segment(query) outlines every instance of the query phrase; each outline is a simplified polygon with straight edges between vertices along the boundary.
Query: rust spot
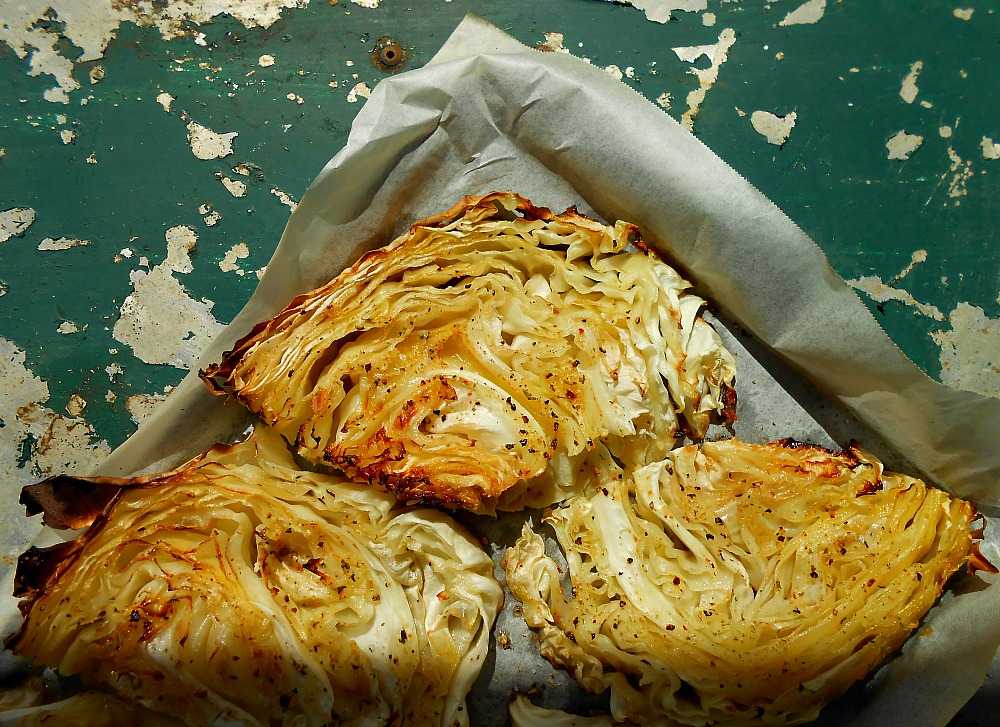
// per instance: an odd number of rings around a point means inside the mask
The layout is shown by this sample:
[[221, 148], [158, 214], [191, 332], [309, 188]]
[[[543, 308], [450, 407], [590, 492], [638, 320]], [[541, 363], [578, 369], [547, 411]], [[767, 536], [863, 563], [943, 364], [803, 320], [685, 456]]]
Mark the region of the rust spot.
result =
[[406, 65], [408, 58], [408, 52], [399, 44], [387, 35], [378, 40], [375, 47], [371, 52], [371, 57], [373, 65], [380, 70], [387, 72], [394, 72], [400, 70]]

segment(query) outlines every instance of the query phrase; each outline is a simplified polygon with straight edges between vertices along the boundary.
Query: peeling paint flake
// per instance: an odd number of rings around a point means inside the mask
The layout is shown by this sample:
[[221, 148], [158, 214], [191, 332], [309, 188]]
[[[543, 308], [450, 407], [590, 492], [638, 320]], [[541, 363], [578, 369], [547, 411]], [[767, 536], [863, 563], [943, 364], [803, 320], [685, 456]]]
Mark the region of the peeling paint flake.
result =
[[659, 23], [666, 23], [671, 19], [672, 13], [676, 11], [687, 12], [699, 12], [707, 9], [707, 0], [623, 0], [637, 9], [643, 10], [648, 20]]
[[923, 142], [924, 138], [919, 135], [913, 135], [901, 130], [890, 139], [885, 145], [888, 151], [888, 159], [893, 160], [906, 160]]
[[58, 238], [46, 238], [36, 247], [40, 251], [55, 251], [64, 250], [79, 246], [87, 246], [93, 244], [88, 240], [77, 239], [64, 237]]
[[896, 301], [915, 308], [922, 314], [935, 320], [944, 320], [944, 315], [937, 307], [917, 301], [908, 291], [903, 290], [886, 285], [878, 276], [865, 276], [857, 279], [845, 281], [857, 290], [866, 293], [874, 302]]
[[16, 207], [4, 211], [0, 211], [0, 244], [15, 236], [21, 236], [34, 221], [36, 215], [34, 209], [23, 207]]
[[950, 331], [932, 331], [931, 336], [940, 348], [941, 378], [943, 383], [962, 389], [1000, 398], [1000, 319], [989, 318], [981, 308], [962, 302], [949, 315]]
[[194, 154], [199, 159], [206, 160], [223, 158], [233, 153], [232, 143], [239, 132], [218, 133], [192, 120], [187, 126], [189, 143]]
[[693, 64], [704, 55], [709, 61], [710, 67], [702, 69], [693, 66], [688, 72], [697, 77], [699, 81], [699, 88], [691, 91], [685, 99], [689, 109], [682, 115], [681, 124], [690, 131], [693, 127], [694, 120], [698, 113], [708, 91], [717, 80], [720, 67], [728, 59], [728, 52], [735, 42], [736, 38], [735, 31], [729, 27], [720, 32], [717, 43], [708, 45], [672, 48], [673, 51], [681, 61]]
[[981, 148], [984, 159], [989, 160], [995, 160], [1000, 159], [1000, 143], [995, 142], [989, 137], [984, 136], [981, 142]]
[[819, 21], [823, 17], [826, 7], [826, 0], [810, 0], [796, 9], [788, 13], [785, 17], [779, 24], [779, 26], [787, 26], [803, 24], [813, 24]]
[[794, 111], [782, 117], [759, 109], [751, 114], [751, 124], [755, 130], [766, 138], [769, 143], [780, 146], [786, 142], [796, 121], [797, 116]]
[[[191, 27], [210, 22], [219, 15], [228, 14], [248, 28], [268, 27], [278, 20], [284, 8], [304, 7], [309, 0], [206, 0], [178, 2], [88, 2], [84, 0], [24, 0], [5, 9], [4, 22], [0, 24], [0, 40], [10, 47], [20, 59], [30, 57], [28, 74], [32, 76], [49, 75], [58, 84], [44, 92], [44, 99], [54, 102], [69, 103], [69, 93], [80, 88], [80, 84], [72, 77], [76, 63], [100, 60], [122, 23], [129, 22], [139, 26], [155, 26], [164, 40], [192, 35], [197, 43], [205, 44], [204, 35]], [[83, 52], [71, 59], [63, 55], [62, 42], [64, 38]], [[93, 85], [104, 77], [104, 68], [95, 65], [90, 71], [90, 81]], [[64, 24], [60, 30], [48, 30], [48, 21]]]
[[903, 80], [899, 94], [906, 103], [911, 104], [915, 101], [919, 91], [916, 82], [923, 67], [923, 61], [917, 61], [913, 63], [909, 72]]

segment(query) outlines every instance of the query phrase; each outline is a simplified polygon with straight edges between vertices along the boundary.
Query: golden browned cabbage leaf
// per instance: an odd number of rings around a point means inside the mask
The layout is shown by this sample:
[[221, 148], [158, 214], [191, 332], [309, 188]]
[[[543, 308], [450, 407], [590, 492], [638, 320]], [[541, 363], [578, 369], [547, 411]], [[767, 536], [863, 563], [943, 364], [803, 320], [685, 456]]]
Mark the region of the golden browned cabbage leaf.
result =
[[93, 521], [79, 538], [49, 549], [30, 549], [18, 563], [17, 587], [25, 622], [6, 644], [16, 653], [115, 694], [191, 724], [236, 723], [255, 725], [467, 725], [465, 699], [487, 652], [490, 627], [503, 598], [489, 556], [447, 516], [437, 511], [401, 507], [393, 495], [336, 477], [299, 470], [281, 437], [261, 427], [248, 442], [215, 448], [171, 473], [132, 480], [49, 480], [26, 489], [28, 505], [43, 507], [49, 525], [78, 527]]
[[704, 301], [684, 292], [690, 285], [645, 247], [635, 226], [621, 221], [610, 228], [570, 210], [560, 216], [507, 192], [482, 197], [465, 199], [445, 214], [421, 221], [386, 247], [370, 253], [327, 285], [296, 299], [275, 318], [258, 326], [202, 376], [218, 390], [230, 392], [293, 443], [301, 456], [413, 499], [483, 512], [552, 504], [573, 490], [573, 472], [581, 456], [602, 440], [624, 461], [638, 465], [663, 457], [683, 426], [700, 437], [714, 412], [734, 417], [734, 362], [713, 329], [698, 315]]
[[992, 568], [980, 555], [970, 525], [979, 517], [972, 505], [905, 475], [886, 472], [876, 459], [855, 449], [839, 453], [786, 441], [759, 446], [730, 441], [678, 448], [663, 461], [640, 468], [631, 475], [606, 467], [601, 486], [588, 495], [574, 497], [545, 519], [554, 527], [569, 566], [573, 596], [564, 595], [556, 562], [545, 555], [542, 539], [527, 527], [505, 560], [509, 590], [523, 603], [526, 622], [539, 633], [542, 654], [554, 664], [568, 670], [587, 691], [611, 691], [612, 716], [644, 725], [761, 723], [796, 724], [814, 719], [822, 707], [898, 649], [941, 592], [947, 578], [968, 560], [973, 567]]

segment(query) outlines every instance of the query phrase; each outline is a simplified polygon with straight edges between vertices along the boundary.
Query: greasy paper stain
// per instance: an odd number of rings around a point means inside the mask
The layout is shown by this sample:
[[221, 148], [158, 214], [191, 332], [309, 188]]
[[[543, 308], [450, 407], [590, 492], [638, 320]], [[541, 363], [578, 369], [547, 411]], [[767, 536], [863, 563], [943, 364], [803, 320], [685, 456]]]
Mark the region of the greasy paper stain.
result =
[[[163, 0], [156, 2], [138, 2], [78, 0], [23, 0], [17, 3], [4, 3], [3, 21], [0, 25], [0, 40], [8, 45], [20, 59], [30, 57], [28, 74], [32, 76], [50, 75], [58, 85], [44, 91], [44, 98], [53, 102], [68, 103], [70, 92], [80, 88], [80, 83], [73, 76], [75, 63], [95, 61], [103, 57], [108, 45], [123, 22], [130, 22], [140, 26], [155, 26], [165, 40], [181, 36], [197, 36], [195, 27], [225, 13], [238, 20], [247, 28], [268, 27], [277, 21], [285, 8], [304, 7], [309, 0]], [[72, 58], [63, 54], [63, 37], [83, 52]], [[91, 83], [96, 83], [103, 75], [103, 69], [97, 77], [91, 74]], [[50, 29], [51, 24], [65, 24], [60, 30]]]
[[192, 120], [187, 126], [189, 143], [194, 154], [198, 159], [207, 160], [225, 157], [233, 153], [232, 143], [239, 132], [218, 133]]
[[915, 101], [919, 91], [916, 82], [923, 67], [923, 61], [918, 61], [913, 63], [909, 72], [903, 79], [899, 94], [906, 103], [911, 104]]
[[931, 336], [940, 348], [941, 378], [942, 382], [958, 388], [1000, 398], [1000, 319], [989, 318], [981, 308], [962, 302], [949, 315], [951, 330], [931, 332]]
[[224, 326], [216, 321], [211, 312], [215, 302], [205, 299], [198, 301], [192, 298], [173, 274], [191, 272], [193, 268], [190, 255], [196, 244], [197, 236], [193, 229], [177, 225], [166, 232], [167, 260], [148, 271], [134, 270], [129, 274], [134, 290], [122, 304], [119, 317], [114, 326], [112, 334], [115, 339], [130, 346], [134, 355], [148, 364], [167, 364], [183, 369], [191, 369], [207, 345]]
[[736, 38], [735, 31], [730, 28], [726, 28], [719, 34], [718, 43], [700, 46], [678, 47], [672, 49], [681, 61], [693, 64], [702, 56], [706, 57], [710, 64], [708, 68], [701, 69], [693, 66], [688, 72], [697, 77], [699, 81], [699, 88], [691, 91], [685, 99], [689, 109], [682, 115], [681, 124], [690, 131], [694, 124], [694, 120], [698, 113], [708, 91], [717, 80], [720, 67], [728, 59], [728, 52], [735, 42]]
[[25, 231], [35, 220], [35, 212], [32, 208], [16, 207], [4, 211], [0, 211], [0, 244], [15, 236], [21, 236]]
[[97, 439], [91, 426], [78, 415], [82, 414], [81, 397], [72, 398], [66, 405], [72, 416], [66, 417], [44, 406], [50, 396], [48, 386], [25, 366], [25, 353], [8, 340], [0, 337], [0, 420], [3, 424], [0, 428], [0, 529], [4, 534], [4, 543], [12, 550], [2, 555], [17, 555], [37, 532], [38, 523], [23, 516], [23, 509], [18, 505], [19, 487], [46, 476], [62, 472], [90, 473], [111, 451], [106, 442]]
[[671, 18], [672, 13], [676, 11], [691, 12], [699, 12], [707, 9], [707, 0], [625, 0], [626, 3], [644, 11], [647, 19], [659, 23], [667, 23]]
[[802, 24], [812, 24], [817, 22], [823, 17], [826, 7], [826, 0], [810, 0], [796, 9], [788, 13], [785, 17], [779, 24], [781, 26], [788, 26]]
[[893, 160], [906, 160], [923, 142], [923, 137], [919, 135], [912, 135], [900, 129], [885, 145], [888, 151], [888, 159]]
[[796, 121], [796, 113], [792, 112], [783, 117], [761, 110], [751, 113], [751, 124], [755, 130], [766, 138], [769, 143], [780, 146], [786, 142]]

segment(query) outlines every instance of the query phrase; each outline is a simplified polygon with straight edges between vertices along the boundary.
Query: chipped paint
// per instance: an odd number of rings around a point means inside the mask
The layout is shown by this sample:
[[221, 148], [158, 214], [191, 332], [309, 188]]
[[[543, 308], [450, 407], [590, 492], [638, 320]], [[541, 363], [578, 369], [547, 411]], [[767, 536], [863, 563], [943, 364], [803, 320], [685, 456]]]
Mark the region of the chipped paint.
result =
[[942, 176], [942, 180], [952, 175], [949, 181], [948, 192], [949, 198], [955, 199], [955, 205], [959, 204], [957, 198], [966, 196], [968, 192], [967, 187], [967, 183], [974, 173], [972, 170], [972, 160], [964, 161], [962, 159], [952, 147], [948, 147], [948, 154], [951, 164], [948, 171]]
[[128, 397], [126, 401], [126, 409], [129, 413], [131, 418], [136, 425], [140, 425], [151, 416], [160, 405], [167, 400], [168, 396], [175, 390], [175, 387], [166, 386], [163, 393], [157, 394], [136, 394]]
[[803, 24], [813, 24], [819, 21], [823, 17], [826, 7], [826, 0], [809, 0], [796, 9], [788, 13], [783, 20], [779, 22], [779, 26], [789, 26]]
[[221, 174], [217, 175], [220, 181], [231, 194], [234, 197], [239, 198], [245, 196], [247, 192], [247, 185], [239, 180], [234, 180]]
[[939, 136], [942, 138], [950, 138], [953, 133], [953, 127], [946, 125], [941, 125], [938, 130]]
[[909, 134], [901, 129], [900, 131], [887, 141], [885, 146], [888, 151], [888, 159], [893, 160], [906, 160], [923, 142], [923, 136]]
[[672, 13], [679, 11], [684, 12], [700, 12], [707, 8], [707, 0], [623, 0], [637, 9], [643, 10], [648, 20], [659, 23], [666, 23], [671, 19]]
[[[162, 265], [171, 271], [181, 273], [189, 273], [193, 271], [193, 267], [190, 255], [197, 243], [197, 232], [191, 228], [183, 225], [177, 225], [166, 230], [165, 237], [167, 248], [167, 256]], [[127, 256], [131, 258], [131, 250]]]
[[40, 251], [55, 251], [64, 250], [79, 246], [87, 246], [92, 244], [91, 241], [87, 240], [64, 237], [58, 238], [46, 238], [36, 247]]
[[75, 322], [67, 320], [62, 322], [57, 328], [57, 333], [67, 335], [76, 333], [79, 331], [78, 327]]
[[995, 160], [1000, 159], [1000, 143], [995, 142], [989, 137], [984, 136], [980, 145], [984, 159], [989, 160]]
[[368, 9], [374, 9], [379, 7], [380, 0], [351, 0], [352, 3], [361, 7]]
[[784, 116], [780, 116], [761, 110], [751, 113], [751, 124], [755, 130], [766, 138], [769, 143], [780, 146], [786, 142], [796, 121], [797, 116], [794, 111]]
[[72, 416], [77, 418], [81, 416], [87, 404], [86, 400], [78, 393], [73, 393], [66, 405], [66, 411]]
[[359, 97], [367, 99], [371, 94], [371, 90], [365, 82], [358, 82], [349, 92], [347, 96], [347, 100], [350, 104], [356, 102]]
[[909, 263], [898, 275], [893, 278], [893, 282], [899, 281], [908, 275], [914, 268], [918, 264], [927, 261], [927, 251], [921, 249], [913, 252]]
[[671, 108], [672, 96], [669, 92], [663, 92], [656, 98], [656, 103], [660, 106], [665, 110], [669, 110]]
[[908, 104], [912, 104], [918, 95], [919, 89], [916, 82], [923, 68], [923, 61], [917, 61], [912, 64], [910, 71], [905, 78], [904, 76], [899, 94], [902, 99]]
[[735, 42], [736, 38], [734, 30], [726, 27], [720, 34], [717, 43], [703, 46], [678, 47], [671, 49], [681, 61], [693, 64], [704, 55], [708, 59], [710, 64], [708, 68], [700, 69], [694, 66], [688, 71], [699, 79], [699, 88], [691, 91], [685, 99], [689, 109], [682, 115], [681, 124], [690, 131], [694, 124], [694, 120], [698, 113], [708, 91], [717, 80], [720, 67], [728, 59], [728, 52]]
[[[93, 2], [89, 0], [23, 0], [17, 4], [5, 3], [3, 21], [0, 25], [0, 40], [10, 47], [19, 58], [29, 60], [29, 76], [49, 75], [57, 85], [44, 91], [44, 99], [54, 102], [69, 103], [69, 94], [81, 87], [73, 77], [75, 63], [96, 61], [101, 58], [123, 22], [156, 27], [165, 40], [187, 35], [198, 38], [200, 33], [192, 28], [227, 13], [248, 28], [270, 27], [286, 8], [304, 7], [309, 0], [169, 0], [163, 2]], [[95, 66], [90, 69], [90, 81], [93, 85], [104, 77], [104, 68]], [[74, 58], [63, 55], [64, 38], [74, 47]], [[48, 30], [49, 23], [64, 24], [60, 30]]]
[[166, 92], [161, 92], [156, 98], [157, 103], [159, 103], [166, 112], [170, 113], [172, 104], [177, 98]]
[[953, 11], [953, 16], [960, 20], [967, 21], [971, 20], [971, 18], [974, 12], [973, 8], [964, 9], [956, 8]]
[[715, 13], [706, 12], [702, 17], [702, 22], [704, 26], [709, 27], [714, 27], [716, 23], [717, 19]]
[[864, 276], [858, 279], [845, 281], [856, 290], [866, 293], [874, 302], [897, 301], [914, 308], [923, 315], [938, 320], [944, 320], [944, 315], [936, 306], [919, 302], [907, 291], [892, 287], [884, 283], [879, 276]]
[[69, 129], [64, 129], [60, 131], [60, 138], [63, 144], [66, 145], [72, 144], [75, 140], [77, 135], [75, 130]]
[[116, 362], [114, 362], [105, 367], [105, 371], [112, 383], [116, 383], [117, 379], [124, 371], [123, 367]]
[[206, 160], [223, 158], [233, 153], [232, 144], [239, 132], [218, 133], [192, 120], [187, 126], [189, 143], [194, 154], [199, 159]]
[[619, 81], [623, 79], [623, 74], [620, 68], [616, 65], [613, 64], [608, 66], [603, 69], [607, 74]]
[[86, 163], [91, 164], [96, 164], [99, 162], [98, 161], [96, 157], [96, 152], [92, 152], [86, 159]]
[[258, 61], [258, 65], [265, 68], [273, 66], [275, 63], [275, 56], [268, 54], [264, 54], [259, 57]]
[[272, 188], [271, 193], [276, 196], [279, 200], [293, 211], [297, 208], [297, 202], [285, 192], [277, 188]]
[[36, 216], [34, 209], [23, 207], [16, 207], [4, 211], [0, 211], [0, 244], [15, 236], [22, 236], [27, 229], [34, 221]]
[[247, 271], [242, 270], [237, 263], [238, 260], [249, 258], [249, 250], [247, 246], [243, 241], [233, 246], [230, 250], [226, 252], [224, 258], [219, 264], [219, 268], [224, 272], [235, 272], [241, 276], [245, 275]]
[[291, 92], [285, 97], [298, 104], [304, 104], [304, 99], [300, 96], [294, 93], [295, 92]]
[[570, 52], [564, 45], [564, 34], [557, 32], [544, 32], [545, 42], [538, 46], [538, 50], [545, 50], [553, 52], [568, 53]]
[[20, 486], [52, 474], [70, 471], [88, 474], [111, 452], [108, 444], [97, 438], [91, 426], [79, 416], [82, 410], [72, 397], [66, 406], [72, 417], [65, 417], [43, 405], [50, 399], [49, 386], [25, 366], [26, 353], [6, 339], [0, 337], [0, 423], [0, 509], [0, 529], [4, 534], [5, 555], [17, 555], [37, 532], [38, 523], [23, 517], [23, 508], [18, 505]]
[[949, 315], [951, 330], [931, 332], [931, 336], [940, 348], [941, 378], [942, 382], [958, 388], [1000, 398], [1000, 319], [987, 317], [983, 309], [963, 302], [959, 304]]

